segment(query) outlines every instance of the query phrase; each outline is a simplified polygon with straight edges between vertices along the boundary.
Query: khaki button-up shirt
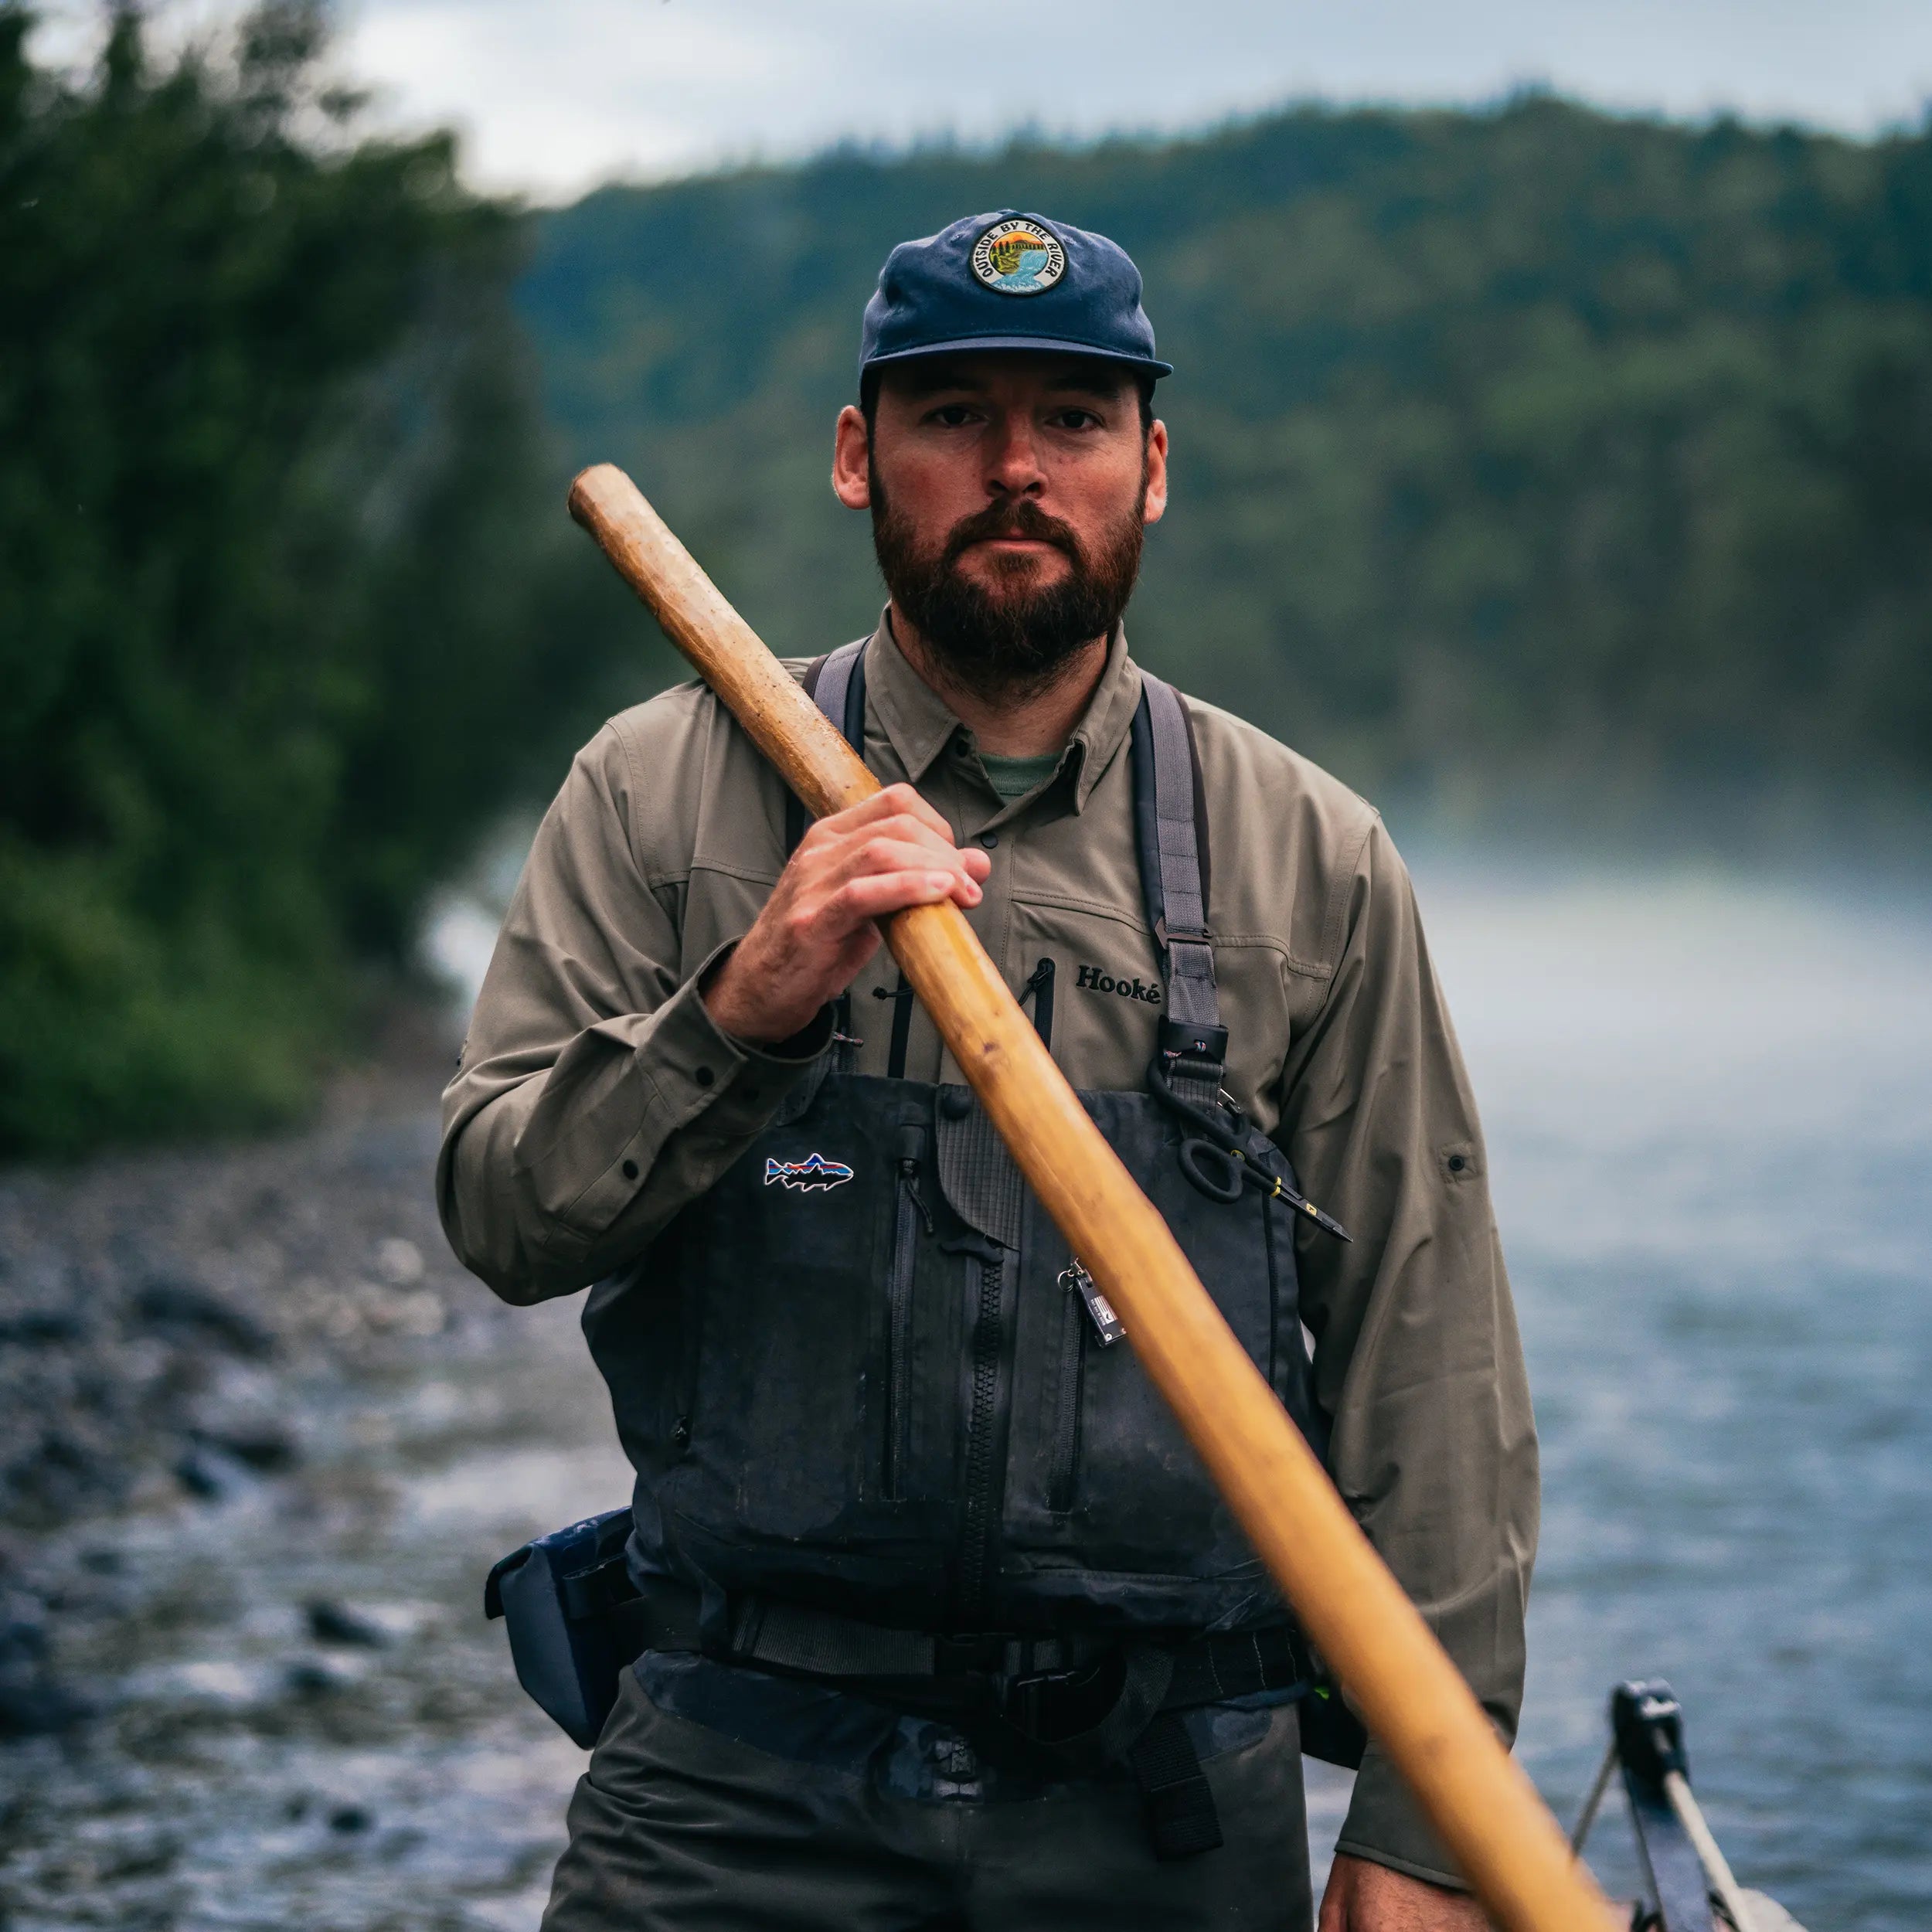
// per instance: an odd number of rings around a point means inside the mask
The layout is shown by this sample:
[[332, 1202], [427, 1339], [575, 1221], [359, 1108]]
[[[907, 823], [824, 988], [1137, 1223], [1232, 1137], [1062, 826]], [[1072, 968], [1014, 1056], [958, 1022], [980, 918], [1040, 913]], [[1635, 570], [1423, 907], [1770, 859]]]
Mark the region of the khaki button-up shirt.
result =
[[[1524, 1611], [1538, 1515], [1536, 1440], [1517, 1329], [1490, 1203], [1478, 1116], [1403, 866], [1374, 810], [1309, 762], [1227, 713], [1192, 701], [1211, 868], [1208, 911], [1233, 1099], [1287, 1153], [1304, 1191], [1354, 1234], [1346, 1246], [1298, 1221], [1299, 1275], [1320, 1402], [1333, 1421], [1329, 1468], [1342, 1495], [1505, 1734], [1512, 1735], [1522, 1690]], [[458, 1073], [445, 1094], [438, 1192], [445, 1230], [463, 1262], [512, 1302], [569, 1293], [624, 1265], [743, 1151], [829, 1037], [825, 1023], [791, 1056], [754, 1049], [719, 1032], [697, 995], [701, 969], [753, 921], [785, 859], [783, 784], [706, 689], [687, 684], [614, 718], [581, 753], [538, 833], [479, 997]], [[971, 734], [911, 668], [883, 625], [868, 645], [866, 762], [883, 781], [907, 781], [993, 863], [971, 926], [1017, 994], [1043, 957], [1056, 963], [1053, 1054], [1077, 1087], [1138, 1089], [1155, 1048], [1162, 960], [1142, 909], [1127, 743], [1141, 677], [1117, 634], [1093, 698], [1051, 777], [1025, 798], [1003, 804], [989, 784]], [[1370, 1746], [1339, 1848], [1432, 1879], [1453, 1872], [1389, 1766]], [[896, 969], [883, 949], [852, 988], [859, 1071], [885, 1073]], [[924, 1082], [962, 1078], [927, 1016], [914, 1009], [905, 1073]]]

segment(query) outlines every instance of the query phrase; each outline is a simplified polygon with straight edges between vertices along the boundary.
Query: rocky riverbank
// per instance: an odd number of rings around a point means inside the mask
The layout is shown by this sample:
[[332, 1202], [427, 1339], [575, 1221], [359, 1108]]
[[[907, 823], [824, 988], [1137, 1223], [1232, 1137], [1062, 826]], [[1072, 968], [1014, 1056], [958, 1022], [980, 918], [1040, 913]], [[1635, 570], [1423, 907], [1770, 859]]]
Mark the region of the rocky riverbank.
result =
[[246, 1145], [107, 1157], [75, 1168], [0, 1171], [0, 1521], [15, 1530], [38, 1531], [180, 1487], [201, 1496], [219, 1493], [239, 1471], [283, 1471], [301, 1460], [298, 1424], [278, 1395], [287, 1375], [332, 1368], [357, 1374], [423, 1342], [500, 1320], [495, 1305], [447, 1255], [427, 1183], [435, 1146], [434, 1103], [443, 1059], [421, 1023], [389, 1062], [342, 1080], [320, 1121], [304, 1133]]
[[435, 1148], [436, 1038], [420, 1022], [399, 1032], [387, 1060], [338, 1082], [319, 1121], [300, 1134], [240, 1146], [111, 1156], [70, 1169], [16, 1169], [0, 1176], [0, 1575], [8, 1607], [0, 1629], [0, 1736], [61, 1728], [89, 1701], [51, 1674], [43, 1600], [63, 1587], [48, 1565], [77, 1526], [106, 1514], [223, 1498], [304, 1464], [307, 1417], [289, 1396], [294, 1385], [357, 1379], [439, 1342], [471, 1346], [501, 1325], [502, 1310], [454, 1264], [441, 1240], [427, 1180]]
[[304, 1132], [236, 1147], [110, 1156], [76, 1168], [0, 1174], [0, 1928], [12, 1932], [71, 1928], [533, 1927], [580, 1755], [522, 1698], [498, 1629], [481, 1617], [480, 1580], [492, 1558], [534, 1532], [621, 1500], [628, 1486], [570, 1306], [506, 1310], [448, 1257], [430, 1196], [441, 1046], [426, 1033], [336, 1088], [322, 1117]]

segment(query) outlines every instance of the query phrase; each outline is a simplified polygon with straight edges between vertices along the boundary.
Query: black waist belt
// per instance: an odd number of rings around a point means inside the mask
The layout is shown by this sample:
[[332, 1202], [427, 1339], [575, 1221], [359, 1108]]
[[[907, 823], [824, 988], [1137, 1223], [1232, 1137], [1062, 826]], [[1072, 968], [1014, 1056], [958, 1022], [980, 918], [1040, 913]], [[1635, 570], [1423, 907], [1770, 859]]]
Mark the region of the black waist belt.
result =
[[[862, 1684], [956, 1685], [967, 1707], [978, 1709], [1072, 1770], [1090, 1772], [1125, 1760], [1145, 1796], [1153, 1848], [1163, 1859], [1191, 1856], [1223, 1843], [1214, 1799], [1182, 1711], [1270, 1691], [1314, 1691], [1318, 1674], [1312, 1657], [1293, 1629], [1283, 1625], [1182, 1640], [1172, 1645], [1081, 1634], [1038, 1637], [985, 1634], [957, 1635], [887, 1628], [804, 1605], [751, 1599], [733, 1617], [729, 1658], [759, 1667]], [[701, 1649], [696, 1593], [669, 1580], [650, 1580], [624, 1611], [645, 1649]]]
[[1211, 1792], [1181, 1712], [1267, 1692], [1301, 1696], [1304, 1750], [1350, 1767], [1359, 1763], [1363, 1736], [1298, 1632], [1287, 1624], [1208, 1635], [951, 1634], [889, 1628], [805, 1605], [752, 1597], [736, 1606], [723, 1642], [701, 1630], [698, 1592], [673, 1578], [631, 1577], [613, 1514], [515, 1552], [492, 1572], [485, 1610], [508, 1616], [519, 1676], [538, 1702], [581, 1744], [593, 1743], [614, 1701], [620, 1671], [647, 1650], [696, 1652], [773, 1671], [851, 1682], [874, 1696], [900, 1696], [998, 1723], [1078, 1774], [1123, 1762], [1131, 1765], [1146, 1799], [1154, 1849], [1163, 1858], [1191, 1855], [1223, 1842]]
[[805, 1605], [753, 1597], [736, 1607], [727, 1645], [706, 1645], [701, 1638], [696, 1590], [672, 1578], [650, 1578], [640, 1587], [621, 1560], [561, 1580], [566, 1608], [573, 1621], [615, 1616], [634, 1631], [643, 1649], [710, 1652], [729, 1661], [828, 1679], [988, 1679], [1013, 1687], [1080, 1674], [1102, 1661], [1142, 1647], [1162, 1648], [1172, 1662], [1160, 1708], [1185, 1709], [1315, 1682], [1321, 1673], [1313, 1655], [1293, 1627], [1280, 1625], [1169, 1641], [1089, 1633], [1032, 1636], [998, 1633], [955, 1634], [886, 1628]]

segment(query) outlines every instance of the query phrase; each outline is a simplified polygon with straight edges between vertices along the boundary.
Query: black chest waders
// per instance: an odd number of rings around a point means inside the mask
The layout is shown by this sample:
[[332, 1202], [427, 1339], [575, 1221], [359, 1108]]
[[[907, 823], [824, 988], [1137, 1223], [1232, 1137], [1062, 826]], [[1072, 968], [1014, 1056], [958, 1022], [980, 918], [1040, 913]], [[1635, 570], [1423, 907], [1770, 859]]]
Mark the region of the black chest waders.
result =
[[[647, 1648], [683, 1648], [762, 1668], [847, 1682], [872, 1697], [992, 1720], [1077, 1774], [1126, 1760], [1146, 1793], [1156, 1852], [1180, 1857], [1222, 1842], [1211, 1795], [1179, 1710], [1266, 1692], [1301, 1696], [1304, 1750], [1341, 1764], [1359, 1763], [1363, 1740], [1176, 1422], [1135, 1361], [1112, 1309], [1034, 1199], [971, 1089], [903, 1077], [910, 1001], [903, 985], [890, 1006], [888, 1073], [855, 1073], [850, 996], [841, 1002], [833, 1051], [708, 1192], [683, 1209], [635, 1264], [593, 1287], [582, 1319], [637, 1478], [633, 1505], [527, 1545], [492, 1572], [488, 1607], [507, 1617], [524, 1685], [580, 1743], [594, 1741], [624, 1664]], [[1168, 1223], [1233, 1329], [1318, 1454], [1325, 1447], [1300, 1318], [1293, 1242], [1298, 1214], [1342, 1232], [1301, 1199], [1284, 1155], [1221, 1097], [1225, 1051], [1206, 914], [1208, 854], [1190, 728], [1179, 694], [1146, 674], [1129, 746], [1145, 913], [1165, 958], [1156, 1049], [1143, 1091], [1082, 1091], [1080, 1100]], [[806, 687], [862, 753], [866, 696], [859, 643], [815, 663]], [[1027, 981], [1035, 1022], [1050, 1049], [1056, 963], [1044, 957]], [[792, 804], [788, 847], [805, 828]]]

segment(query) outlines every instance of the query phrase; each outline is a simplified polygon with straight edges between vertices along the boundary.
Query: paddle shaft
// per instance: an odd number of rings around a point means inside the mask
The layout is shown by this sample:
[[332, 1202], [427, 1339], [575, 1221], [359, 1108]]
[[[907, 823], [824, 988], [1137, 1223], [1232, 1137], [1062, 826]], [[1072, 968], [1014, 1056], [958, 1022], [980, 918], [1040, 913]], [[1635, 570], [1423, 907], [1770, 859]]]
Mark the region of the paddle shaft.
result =
[[[1201, 1284], [1168, 1229], [1091, 1121], [954, 904], [906, 909], [884, 923], [885, 940], [1039, 1200], [1121, 1316], [1138, 1359], [1170, 1406], [1259, 1554], [1497, 1922], [1512, 1932], [1612, 1932], [1614, 1917], [1526, 1777], [1507, 1753], [1454, 1665], [1359, 1529], [1312, 1452]], [[601, 464], [577, 477], [570, 509], [811, 813], [819, 817], [861, 802], [879, 783], [721, 594], [621, 471]]]

